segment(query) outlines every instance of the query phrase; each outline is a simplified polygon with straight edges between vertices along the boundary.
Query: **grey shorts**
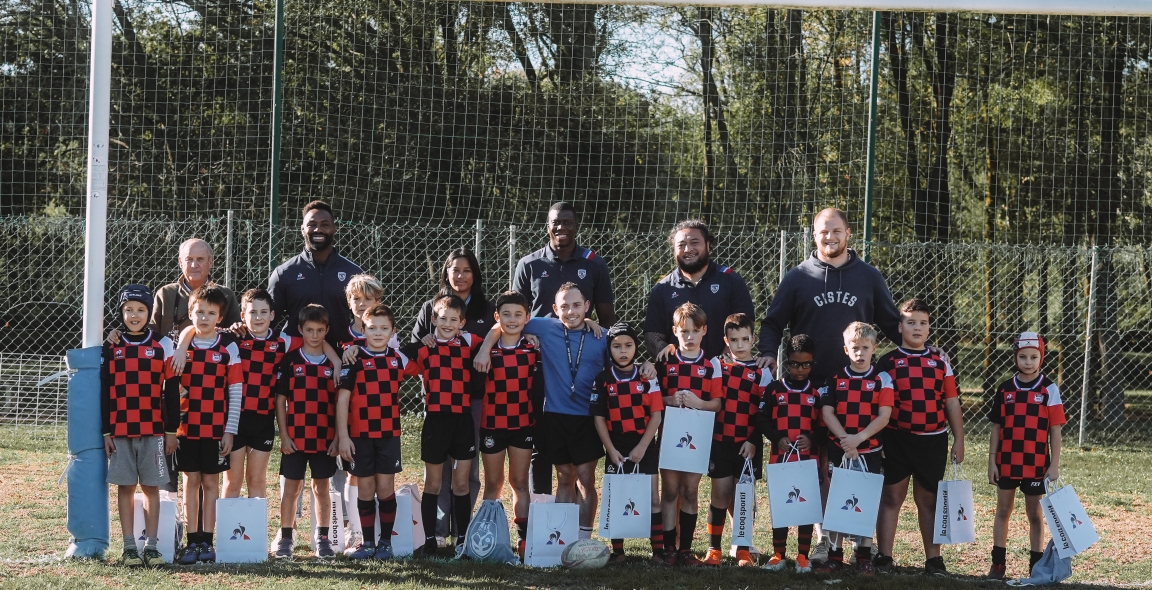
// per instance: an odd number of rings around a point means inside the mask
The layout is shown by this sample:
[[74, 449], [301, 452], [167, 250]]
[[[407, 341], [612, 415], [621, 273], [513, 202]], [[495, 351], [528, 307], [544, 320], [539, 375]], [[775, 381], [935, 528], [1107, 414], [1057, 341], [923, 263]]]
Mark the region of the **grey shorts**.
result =
[[115, 437], [113, 441], [116, 449], [110, 456], [107, 474], [107, 484], [134, 486], [138, 484], [146, 486], [159, 486], [168, 484], [170, 476], [164, 450], [164, 436], [151, 436], [134, 438], [122, 437]]

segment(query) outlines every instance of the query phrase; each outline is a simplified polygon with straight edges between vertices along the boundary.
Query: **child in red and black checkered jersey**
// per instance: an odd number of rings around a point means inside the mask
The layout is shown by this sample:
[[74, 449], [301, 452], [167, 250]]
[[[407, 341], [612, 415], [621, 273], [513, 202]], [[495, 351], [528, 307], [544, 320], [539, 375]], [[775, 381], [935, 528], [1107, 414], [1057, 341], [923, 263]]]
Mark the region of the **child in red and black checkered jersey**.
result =
[[228, 301], [224, 291], [213, 285], [204, 285], [192, 293], [189, 302], [189, 315], [193, 322], [193, 333], [181, 376], [181, 420], [176, 461], [178, 468], [184, 475], [184, 504], [188, 527], [188, 544], [178, 563], [185, 565], [215, 561], [212, 537], [215, 524], [215, 508], [219, 493], [219, 474], [229, 469], [229, 457], [238, 427], [243, 391], [240, 353], [235, 338], [229, 333], [217, 333], [216, 329]]
[[[179, 379], [172, 374], [169, 361], [173, 353], [173, 344], [168, 337], [158, 337], [147, 327], [152, 313], [153, 297], [147, 286], [132, 284], [121, 290], [118, 301], [125, 330], [116, 344], [106, 343], [102, 349], [101, 370], [101, 410], [105, 451], [109, 459], [107, 482], [117, 486], [117, 502], [124, 543], [121, 563], [130, 566], [163, 564], [163, 559], [157, 548], [157, 532], [159, 513], [159, 486], [169, 483], [169, 474], [166, 457], [176, 451], [179, 422]], [[135, 538], [133, 503], [138, 483], [145, 497], [144, 508], [146, 542], [143, 557], [138, 551]]]
[[[845, 349], [851, 364], [836, 372], [819, 391], [823, 422], [828, 431], [831, 442], [827, 451], [829, 472], [845, 460], [859, 459], [869, 473], [883, 473], [881, 432], [889, 422], [892, 412], [894, 391], [890, 376], [871, 364], [878, 342], [878, 332], [874, 326], [860, 322], [852, 322], [843, 333]], [[823, 573], [833, 573], [844, 568], [842, 535], [829, 533], [831, 547], [828, 560], [816, 570]], [[866, 574], [872, 574], [871, 553], [872, 538], [863, 538], [856, 547], [856, 571]]]
[[964, 457], [964, 423], [955, 377], [951, 366], [938, 350], [928, 347], [931, 308], [923, 300], [910, 299], [900, 306], [900, 346], [880, 359], [876, 368], [891, 375], [895, 394], [893, 416], [885, 431], [884, 484], [877, 525], [878, 554], [875, 565], [884, 571], [892, 566], [892, 554], [899, 515], [908, 491], [908, 479], [912, 479], [913, 493], [925, 555], [925, 572], [929, 574], [947, 573], [939, 544], [932, 544], [938, 482], [944, 478], [948, 457], [948, 431], [952, 430], [955, 440], [951, 453], [952, 461], [960, 464]]
[[[399, 388], [403, 378], [415, 375], [416, 366], [407, 356], [387, 345], [395, 333], [395, 319], [392, 310], [384, 305], [379, 304], [367, 309], [361, 317], [364, 341], [354, 357], [341, 371], [337, 409], [337, 442], [341, 457], [351, 466], [350, 474], [357, 477], [357, 511], [364, 539], [350, 556], [354, 560], [374, 559], [385, 560], [393, 557], [391, 542], [397, 507], [395, 495], [394, 476], [402, 470], [401, 460]], [[376, 537], [375, 521], [378, 509], [380, 520], [379, 542]]]
[[537, 379], [542, 379], [540, 372], [540, 350], [521, 334], [530, 317], [530, 304], [518, 291], [507, 291], [497, 296], [495, 317], [500, 329], [500, 339], [489, 351], [491, 366], [486, 375], [478, 375], [482, 382], [476, 384], [483, 392], [480, 434], [480, 449], [484, 470], [483, 499], [500, 500], [505, 480], [505, 455], [508, 463], [507, 474], [512, 492], [514, 520], [519, 537], [519, 548], [522, 556], [527, 530], [527, 519], [530, 498], [528, 484], [529, 470], [536, 427], [531, 395]]
[[471, 502], [468, 479], [472, 462], [476, 454], [475, 430], [471, 409], [472, 398], [476, 395], [478, 379], [472, 364], [482, 339], [462, 331], [465, 321], [466, 304], [457, 295], [441, 295], [433, 300], [434, 345], [415, 343], [403, 346], [403, 352], [416, 363], [422, 379], [425, 405], [425, 415], [421, 436], [421, 458], [426, 466], [421, 509], [426, 538], [423, 550], [425, 555], [434, 556], [436, 549], [437, 498], [442, 485], [444, 462], [454, 460], [450, 485], [453, 493], [452, 506], [456, 540], [462, 540], [471, 518]]
[[[311, 470], [314, 506], [328, 506], [329, 492], [329, 479], [336, 471], [335, 420], [337, 367], [325, 354], [324, 344], [329, 325], [329, 314], [321, 305], [311, 304], [302, 308], [297, 318], [303, 346], [285, 355], [278, 368], [276, 377], [277, 387], [276, 413], [280, 431], [282, 457], [279, 474], [284, 477], [281, 504], [281, 534], [274, 556], [283, 559], [291, 559], [294, 544], [293, 534], [297, 501], [302, 491], [306, 471]], [[316, 557], [330, 557], [334, 555], [327, 526], [319, 526]]]
[[[628, 323], [617, 323], [610, 328], [606, 335], [609, 355], [612, 365], [599, 373], [594, 382], [593, 399], [594, 422], [598, 435], [606, 450], [604, 465], [605, 474], [630, 473], [637, 469], [641, 475], [656, 475], [659, 470], [659, 448], [655, 441], [663, 416], [663, 399], [658, 381], [643, 379], [635, 362], [639, 338]], [[662, 512], [657, 479], [652, 477], [652, 502], [651, 533], [652, 561], [662, 565], [665, 559]], [[625, 562], [623, 539], [611, 539], [612, 552], [609, 562], [616, 564]], [[626, 469], [625, 462], [631, 463], [633, 469]]]
[[[798, 334], [785, 341], [783, 372], [781, 379], [772, 382], [764, 393], [757, 418], [760, 431], [767, 437], [773, 448], [771, 461], [780, 463], [790, 456], [792, 460], [809, 460], [817, 457], [822, 434], [822, 425], [820, 396], [809, 380], [816, 348], [815, 339], [805, 334]], [[797, 573], [811, 572], [809, 553], [815, 525], [798, 526], [798, 549], [795, 564]], [[772, 528], [774, 555], [764, 567], [772, 571], [782, 571], [786, 566], [785, 555], [788, 533], [788, 527]]]
[[992, 428], [988, 471], [989, 483], [998, 486], [997, 506], [993, 534], [992, 564], [988, 577], [992, 579], [1004, 579], [1006, 571], [1006, 546], [1009, 522], [1013, 510], [1016, 487], [1025, 494], [1025, 507], [1029, 525], [1030, 549], [1030, 570], [1042, 556], [1044, 520], [1039, 500], [1045, 492], [1044, 480], [1056, 481], [1059, 476], [1062, 425], [1066, 423], [1059, 387], [1041, 371], [1045, 350], [1045, 341], [1036, 332], [1024, 332], [1015, 339], [1013, 349], [1017, 371], [1015, 376], [999, 386], [989, 408], [988, 419], [998, 426]]
[[[736, 478], [742, 474], [746, 461], [752, 460], [752, 474], [754, 479], [760, 479], [762, 470], [762, 434], [756, 429], [756, 418], [764, 391], [773, 379], [770, 369], [757, 367], [753, 352], [754, 340], [752, 318], [744, 313], [727, 316], [724, 326], [725, 334], [724, 339], [731, 357], [731, 363], [718, 356], [721, 368], [720, 385], [721, 408], [716, 417], [708, 474], [712, 481], [710, 504], [708, 519], [709, 549], [704, 564], [719, 566], [722, 560], [721, 539], [727, 518], [727, 513], [734, 501]], [[738, 566], [751, 566], [755, 563], [748, 546], [737, 546], [736, 555]]]
[[[659, 380], [664, 396], [664, 407], [686, 407], [715, 412], [720, 411], [722, 402], [721, 368], [719, 360], [706, 358], [701, 347], [707, 328], [707, 316], [702, 308], [692, 303], [685, 303], [676, 309], [673, 315], [673, 333], [678, 342], [677, 348], [656, 366]], [[700, 567], [705, 564], [692, 552], [691, 547], [698, 517], [698, 490], [701, 474], [661, 469], [662, 509], [665, 541], [664, 546], [667, 564]]]

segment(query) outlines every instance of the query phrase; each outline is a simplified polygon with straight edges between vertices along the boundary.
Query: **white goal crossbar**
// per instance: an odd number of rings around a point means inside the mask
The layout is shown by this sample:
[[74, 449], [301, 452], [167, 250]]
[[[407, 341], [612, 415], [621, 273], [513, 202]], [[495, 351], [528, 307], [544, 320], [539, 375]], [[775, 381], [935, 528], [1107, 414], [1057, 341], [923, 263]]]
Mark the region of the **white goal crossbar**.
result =
[[711, 6], [765, 6], [808, 9], [930, 12], [968, 12], [1002, 14], [1029, 14], [1107, 16], [1152, 16], [1152, 0], [907, 0], [794, 0], [783, 2], [779, 0], [548, 0], [541, 0], [546, 3], [662, 5]]

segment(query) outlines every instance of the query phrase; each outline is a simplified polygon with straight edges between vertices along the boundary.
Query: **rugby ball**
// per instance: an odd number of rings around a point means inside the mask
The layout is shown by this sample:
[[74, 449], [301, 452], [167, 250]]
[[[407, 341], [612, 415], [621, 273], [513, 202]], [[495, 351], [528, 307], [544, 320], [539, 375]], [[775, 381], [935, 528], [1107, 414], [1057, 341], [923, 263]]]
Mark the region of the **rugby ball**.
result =
[[567, 546], [563, 551], [561, 557], [561, 563], [564, 568], [573, 569], [591, 569], [604, 567], [607, 563], [610, 555], [609, 547], [600, 542], [589, 539], [581, 539]]

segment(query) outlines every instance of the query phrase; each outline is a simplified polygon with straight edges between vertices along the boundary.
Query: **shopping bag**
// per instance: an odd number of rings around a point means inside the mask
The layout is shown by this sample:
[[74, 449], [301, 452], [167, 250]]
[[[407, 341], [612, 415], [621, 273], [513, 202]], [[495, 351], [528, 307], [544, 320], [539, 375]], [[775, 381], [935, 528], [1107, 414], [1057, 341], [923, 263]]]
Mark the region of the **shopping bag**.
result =
[[579, 506], [573, 503], [530, 503], [524, 563], [529, 566], [542, 567], [550, 567], [560, 565], [562, 552], [568, 544], [575, 542], [578, 537]]
[[1077, 494], [1071, 485], [1064, 485], [1059, 482], [1051, 482], [1045, 479], [1047, 494], [1041, 500], [1041, 505], [1054, 542], [1057, 553], [1060, 558], [1069, 558], [1083, 552], [1099, 541], [1099, 537]]
[[603, 508], [601, 512], [601, 537], [607, 539], [649, 538], [651, 534], [651, 520], [652, 508], [651, 501], [652, 475], [639, 474], [639, 467], [636, 466], [631, 474], [605, 474], [604, 479]]
[[949, 477], [938, 484], [933, 544], [958, 544], [975, 542], [975, 526], [972, 482], [964, 476], [962, 465], [952, 461]]
[[715, 420], [715, 412], [689, 408], [665, 407], [663, 419], [659, 463], [659, 468], [690, 473], [707, 474]]
[[793, 449], [788, 452], [780, 463], [769, 463], [765, 468], [765, 477], [768, 489], [771, 524], [772, 528], [781, 528], [821, 523], [823, 519], [817, 460], [790, 461], [791, 456], [799, 457], [799, 450]]
[[[410, 556], [417, 549], [423, 546], [425, 540], [421, 512], [421, 503], [419, 491], [415, 484], [408, 484], [397, 489], [395, 493], [397, 505], [397, 510], [392, 533], [392, 544], [394, 556]], [[375, 521], [375, 530], [379, 535], [379, 514], [377, 513]]]
[[[169, 495], [168, 491], [160, 490], [159, 517], [157, 532], [157, 547], [165, 563], [172, 563], [177, 550], [179, 540], [177, 522], [177, 499]], [[134, 496], [134, 511], [133, 522], [138, 550], [142, 552], [147, 541], [144, 510], [145, 495], [137, 492]]]
[[731, 544], [739, 546], [751, 546], [753, 533], [755, 504], [756, 505], [754, 471], [751, 459], [747, 459], [735, 488], [735, 495], [733, 507], [733, 523]]
[[883, 484], [883, 475], [868, 473], [863, 458], [858, 458], [850, 461], [845, 458], [840, 467], [833, 468], [832, 479], [828, 496], [828, 501], [823, 520], [823, 530], [869, 538], [874, 536]]
[[[327, 505], [319, 507], [314, 506], [311, 515], [312, 547], [316, 547], [319, 539], [319, 526], [329, 526], [329, 539], [333, 547], [340, 551], [346, 547], [347, 533], [344, 526], [344, 504], [340, 492], [330, 489]], [[315, 498], [311, 498], [314, 504]]]
[[216, 504], [216, 515], [217, 563], [248, 563], [265, 561], [268, 557], [268, 521], [267, 498], [220, 498]]
[[1054, 540], [1050, 540], [1040, 559], [1031, 569], [1029, 577], [1007, 581], [1007, 585], [1015, 587], [1052, 585], [1057, 584], [1070, 577], [1072, 573], [1071, 558], [1060, 558], [1056, 552]]

